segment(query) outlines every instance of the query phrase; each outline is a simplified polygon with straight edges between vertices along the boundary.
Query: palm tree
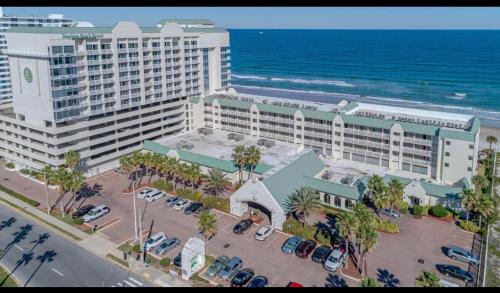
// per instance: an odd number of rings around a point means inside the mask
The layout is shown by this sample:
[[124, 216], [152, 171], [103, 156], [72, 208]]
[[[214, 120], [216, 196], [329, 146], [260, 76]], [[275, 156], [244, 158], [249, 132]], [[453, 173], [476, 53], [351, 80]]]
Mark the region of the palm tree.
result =
[[210, 169], [208, 172], [208, 176], [206, 188], [209, 193], [210, 194], [214, 196], [219, 196], [225, 189], [228, 184], [228, 182], [225, 178], [224, 172], [218, 169]]
[[187, 176], [192, 188], [192, 191], [194, 191], [194, 188], [200, 179], [202, 175], [201, 170], [199, 165], [195, 164], [191, 164], [188, 168]]
[[361, 249], [362, 263], [361, 270], [362, 274], [364, 272], [366, 277], [366, 271], [364, 270], [366, 261], [366, 254], [372, 251], [378, 244], [378, 234], [373, 226], [369, 225], [366, 225], [362, 223], [360, 226], [359, 237], [359, 242]]
[[80, 159], [80, 153], [75, 150], [69, 150], [64, 156], [65, 166], [71, 170], [71, 171], [75, 170], [79, 163]]
[[479, 213], [479, 227], [481, 230], [482, 217], [486, 218], [490, 217], [494, 212], [495, 214], [495, 209], [494, 204], [490, 197], [486, 196], [482, 196], [477, 203], [475, 209], [475, 211]]
[[497, 142], [497, 138], [495, 136], [489, 135], [491, 136], [487, 136], [486, 140], [490, 145], [490, 147], [488, 148], [492, 149], [492, 144], [496, 144]]
[[[339, 215], [336, 219], [335, 225], [337, 229], [339, 234], [345, 241], [345, 246], [347, 250], [349, 256], [349, 251], [348, 249], [349, 245], [349, 241], [356, 238], [356, 234], [358, 223], [358, 221], [353, 212], [346, 212]], [[348, 266], [348, 260], [346, 263], [346, 269]]]
[[389, 200], [390, 200], [385, 194], [386, 188], [383, 179], [379, 176], [375, 174], [375, 175], [371, 176], [368, 181], [368, 188], [370, 189], [371, 193], [371, 199], [375, 206], [377, 210], [377, 211], [386, 207], [389, 205]]
[[[375, 218], [372, 212], [364, 205], [358, 202], [354, 207], [353, 211], [354, 215], [358, 222], [357, 229], [356, 234], [355, 232], [356, 238], [356, 243], [358, 254], [358, 260], [362, 259], [363, 251], [363, 242], [367, 237], [371, 235], [371, 231], [375, 231]], [[359, 267], [359, 260], [358, 262], [358, 269]]]
[[135, 169], [135, 167], [132, 162], [131, 157], [127, 156], [123, 156], [119, 158], [119, 163], [121, 170], [127, 174], [130, 180], [129, 190], [130, 189], [131, 189], [134, 178], [132, 174]]
[[53, 176], [52, 181], [57, 185], [59, 194], [60, 196], [58, 200], [59, 200], [60, 207], [61, 211], [63, 217], [66, 216], [63, 200], [64, 196], [70, 189], [71, 179], [70, 174], [65, 168], [61, 167], [59, 167], [53, 174]]
[[380, 287], [380, 285], [378, 281], [371, 277], [366, 277], [361, 279], [361, 287]]
[[423, 270], [421, 275], [417, 279], [417, 286], [420, 287], [441, 287], [439, 283], [439, 279], [435, 273], [428, 271]]
[[185, 163], [181, 163], [177, 165], [177, 167], [175, 173], [179, 181], [181, 181], [183, 184], [184, 188], [186, 188], [186, 186], [188, 178], [188, 174], [189, 166]]
[[76, 204], [76, 200], [75, 193], [76, 191], [82, 188], [85, 183], [85, 177], [83, 173], [79, 171], [74, 171], [70, 173], [70, 182], [69, 186], [71, 191], [72, 191], [73, 207], [73, 210]]
[[212, 238], [216, 233], [217, 229], [217, 220], [214, 214], [213, 214], [208, 210], [204, 210], [200, 215], [198, 221], [198, 227], [200, 232], [203, 233], [204, 237], [208, 240]]
[[479, 199], [478, 195], [474, 190], [470, 189], [464, 189], [461, 194], [462, 195], [461, 202], [463, 206], [467, 211], [466, 220], [469, 221], [469, 217], [470, 211], [474, 209]]
[[[403, 198], [404, 191], [404, 187], [400, 180], [396, 178], [392, 178], [389, 183], [387, 187], [386, 193], [389, 199], [389, 203], [391, 212], [392, 215], [393, 208], [395, 203], [402, 200]], [[391, 219], [391, 217], [389, 217], [389, 222]]]
[[253, 169], [257, 166], [261, 158], [260, 150], [256, 147], [256, 146], [252, 145], [247, 148], [246, 148], [245, 152], [246, 164], [248, 165], [249, 169], [249, 174], [248, 179], [249, 181], [252, 177], [252, 173]]
[[242, 183], [243, 179], [243, 168], [246, 163], [245, 150], [245, 146], [243, 145], [239, 145], [235, 147], [234, 146], [232, 156], [234, 163], [238, 166], [239, 174], [239, 180], [240, 184]]
[[476, 175], [472, 177], [472, 183], [474, 184], [476, 191], [480, 191], [482, 192], [484, 188], [486, 188], [488, 185], [487, 178], [484, 176], [480, 175]]
[[144, 168], [145, 170], [145, 174], [148, 175], [148, 173], [150, 174], [149, 183], [153, 175], [153, 171], [155, 166], [155, 162], [153, 160], [153, 154], [148, 152], [142, 154]]
[[[137, 174], [140, 168], [141, 170], [144, 163], [144, 155], [139, 151], [133, 151], [130, 157], [131, 163], [134, 167], [134, 178], [137, 178]], [[142, 180], [143, 176], [143, 172], [141, 172], [140, 180], [139, 181], [139, 185]]]
[[306, 219], [310, 214], [312, 212], [321, 208], [319, 196], [312, 188], [308, 187], [301, 187], [293, 193], [288, 196], [286, 204], [289, 211], [290, 212], [296, 215], [300, 215], [300, 217], [305, 225]]
[[49, 194], [48, 185], [49, 187], [50, 178], [52, 178], [54, 172], [51, 166], [50, 165], [46, 165], [41, 169], [41, 173], [43, 176], [46, 189], [46, 196], [47, 212], [50, 216], [51, 211], [51, 207]]

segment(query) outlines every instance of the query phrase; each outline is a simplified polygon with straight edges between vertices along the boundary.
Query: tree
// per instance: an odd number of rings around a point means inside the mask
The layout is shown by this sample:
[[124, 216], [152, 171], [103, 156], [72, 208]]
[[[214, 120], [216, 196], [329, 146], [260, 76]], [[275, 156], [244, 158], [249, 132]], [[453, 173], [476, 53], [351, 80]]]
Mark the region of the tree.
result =
[[[140, 151], [133, 151], [130, 157], [131, 163], [134, 167], [134, 178], [136, 178], [138, 173], [139, 169], [142, 169], [145, 161], [144, 162], [145, 157], [144, 156]], [[139, 185], [142, 180], [143, 174], [145, 172], [141, 172], [141, 175], [139, 181]]]
[[71, 171], [75, 170], [79, 163], [80, 159], [80, 154], [75, 150], [69, 150], [64, 156], [65, 166], [71, 170]]
[[[379, 210], [385, 208], [389, 205], [390, 200], [388, 196], [386, 196], [386, 187], [383, 180], [380, 176], [376, 175], [374, 175], [369, 178], [368, 183], [368, 188], [370, 189], [371, 193], [371, 199], [377, 210], [377, 213], [379, 213]], [[379, 216], [380, 218], [380, 213]]]
[[200, 179], [202, 175], [201, 170], [199, 165], [195, 164], [191, 164], [187, 169], [187, 177], [189, 182], [190, 182], [192, 189], [193, 192], [194, 190], [195, 184], [197, 184]]
[[70, 174], [64, 167], [60, 167], [53, 173], [52, 180], [57, 186], [60, 197], [59, 196], [59, 201], [61, 212], [63, 217], [66, 215], [64, 206], [64, 202], [63, 200], [65, 195], [71, 187], [70, 188], [71, 180]]
[[366, 271], [364, 270], [366, 261], [366, 257], [367, 253], [371, 252], [378, 244], [378, 234], [373, 226], [374, 225], [366, 225], [361, 222], [359, 232], [359, 243], [361, 248], [362, 264], [361, 269], [361, 273], [365, 272], [366, 277]]
[[492, 149], [492, 144], [496, 144], [497, 142], [497, 138], [495, 136], [489, 135], [491, 136], [487, 136], [486, 140], [490, 145], [490, 147], [488, 148]]
[[380, 287], [380, 285], [378, 281], [371, 277], [366, 277], [361, 279], [361, 287]]
[[75, 207], [76, 201], [75, 195], [76, 191], [82, 188], [85, 183], [85, 179], [86, 179], [83, 173], [79, 171], [76, 170], [70, 173], [70, 178], [69, 189], [71, 190], [72, 194], [73, 204], [73, 208]]
[[462, 195], [461, 202], [463, 206], [467, 211], [466, 220], [469, 221], [469, 219], [470, 211], [474, 209], [479, 199], [478, 195], [474, 190], [470, 189], [464, 189], [461, 194]]
[[135, 167], [131, 159], [131, 157], [127, 156], [123, 156], [119, 158], [119, 163], [121, 170], [127, 174], [130, 180], [129, 190], [130, 189], [131, 189], [133, 183], [133, 179], [134, 179], [132, 172], [133, 173], [135, 169]]
[[417, 279], [417, 286], [420, 287], [441, 287], [439, 283], [439, 279], [440, 280], [435, 273], [423, 270], [421, 275]]
[[198, 227], [200, 232], [203, 233], [204, 237], [208, 240], [212, 238], [216, 233], [217, 229], [217, 220], [214, 214], [211, 213], [210, 210], [204, 210], [200, 215], [198, 221]]
[[314, 190], [309, 187], [301, 187], [293, 193], [288, 196], [286, 204], [288, 210], [296, 215], [300, 215], [300, 217], [305, 225], [306, 219], [310, 214], [310, 213], [321, 208], [319, 196]]
[[221, 195], [221, 194], [225, 189], [228, 184], [228, 182], [225, 178], [224, 172], [218, 169], [210, 169], [208, 172], [208, 177], [206, 186], [206, 190], [208, 191], [210, 195], [217, 196]]
[[[368, 248], [368, 252], [373, 248], [368, 244], [371, 244], [370, 241], [373, 241], [373, 237], [377, 238], [378, 236], [375, 229], [375, 218], [372, 212], [364, 205], [358, 202], [354, 207], [353, 211], [354, 215], [358, 222], [356, 234], [356, 243], [358, 254], [358, 260], [362, 259], [361, 265], [365, 264], [364, 263], [364, 256], [366, 253]], [[359, 268], [359, 260], [358, 262], [358, 270]], [[364, 270], [361, 268], [361, 272]]]
[[243, 145], [239, 145], [233, 148], [232, 158], [234, 162], [238, 167], [239, 173], [239, 180], [240, 184], [242, 183], [243, 179], [243, 168], [246, 163], [245, 150], [245, 146]]
[[247, 147], [245, 151], [246, 164], [249, 168], [249, 173], [248, 180], [252, 179], [252, 174], [253, 170], [258, 164], [261, 158], [261, 154], [259, 149], [256, 146], [252, 145], [248, 147]]
[[43, 176], [46, 189], [46, 195], [47, 213], [50, 214], [51, 212], [51, 207], [49, 193], [48, 187], [50, 182], [52, 182], [50, 180], [53, 176], [54, 171], [50, 165], [46, 165], [41, 169], [41, 173]]
[[148, 152], [142, 154], [143, 162], [145, 170], [145, 174], [148, 175], [149, 172], [150, 176], [148, 183], [149, 182], [150, 182], [152, 178], [154, 169], [155, 169], [156, 162], [154, 162], [153, 154]]
[[486, 188], [488, 185], [487, 178], [484, 176], [480, 175], [476, 175], [472, 177], [472, 183], [474, 184], [476, 192], [477, 191], [478, 191], [482, 192], [484, 188]]
[[[350, 254], [348, 249], [351, 239], [355, 239], [356, 235], [357, 227], [359, 223], [355, 216], [353, 212], [346, 212], [339, 215], [336, 219], [335, 225], [337, 229], [339, 234], [345, 241], [345, 246], [347, 250], [348, 255]], [[346, 263], [346, 269], [348, 264], [348, 260]]]
[[475, 209], [475, 211], [479, 213], [479, 227], [481, 230], [482, 218], [486, 218], [490, 217], [492, 215], [496, 212], [495, 209], [494, 204], [491, 198], [487, 196], [482, 196], [477, 203]]
[[[394, 207], [394, 203], [401, 201], [403, 198], [404, 191], [404, 187], [400, 180], [396, 178], [392, 178], [389, 183], [387, 187], [386, 194], [387, 194], [391, 212], [391, 215]], [[389, 217], [390, 222], [392, 217]]]

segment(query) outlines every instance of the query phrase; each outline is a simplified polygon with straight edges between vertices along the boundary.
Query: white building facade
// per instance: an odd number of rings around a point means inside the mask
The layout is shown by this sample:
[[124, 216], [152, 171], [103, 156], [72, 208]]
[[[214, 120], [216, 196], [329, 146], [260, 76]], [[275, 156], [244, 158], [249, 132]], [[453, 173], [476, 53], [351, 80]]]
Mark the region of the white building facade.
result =
[[[191, 121], [186, 115], [187, 97], [197, 97], [218, 92], [227, 86], [228, 78], [221, 73], [229, 71], [229, 57], [224, 52], [229, 52], [229, 35], [226, 30], [213, 27], [186, 27], [173, 22], [165, 22], [158, 27], [140, 27], [132, 22], [120, 22], [114, 27], [11, 28], [6, 34], [8, 49], [2, 51], [9, 56], [10, 73], [12, 84], [13, 102], [2, 106], [0, 110], [0, 156], [25, 167], [38, 169], [47, 164], [54, 166], [62, 165], [64, 153], [71, 149], [78, 151], [82, 159], [80, 167], [92, 176], [117, 166], [117, 158], [143, 148], [143, 140], [153, 140], [178, 133], [189, 127]], [[197, 20], [186, 20], [185, 22], [196, 24]], [[207, 56], [208, 62], [203, 62], [203, 55]], [[208, 79], [203, 75], [208, 72]]]

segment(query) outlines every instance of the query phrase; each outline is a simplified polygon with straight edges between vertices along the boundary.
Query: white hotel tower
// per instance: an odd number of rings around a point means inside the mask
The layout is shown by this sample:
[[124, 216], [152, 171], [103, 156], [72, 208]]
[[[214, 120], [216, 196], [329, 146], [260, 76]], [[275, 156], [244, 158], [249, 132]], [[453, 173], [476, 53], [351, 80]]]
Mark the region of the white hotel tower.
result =
[[155, 27], [140, 27], [132, 22], [120, 22], [113, 27], [14, 27], [5, 32], [8, 48], [3, 52], [9, 57], [10, 75], [12, 82], [13, 102], [0, 106], [0, 156], [21, 166], [39, 169], [45, 164], [56, 166], [63, 164], [63, 156], [70, 149], [78, 150], [82, 159], [80, 168], [90, 176], [117, 167], [117, 158], [143, 148], [143, 140], [153, 140], [178, 133], [190, 127], [186, 109], [188, 105], [188, 98], [209, 95], [227, 88], [229, 79], [229, 35], [226, 30], [217, 28], [208, 20], [195, 20], [163, 20]]
[[[5, 38], [5, 31], [12, 27], [66, 27], [74, 24], [73, 20], [64, 18], [63, 14], [50, 14], [47, 16], [26, 16], [4, 15], [2, 7], [0, 7], [0, 50], [8, 48]], [[11, 85], [9, 73], [8, 57], [0, 52], [0, 103], [8, 101], [12, 98]]]

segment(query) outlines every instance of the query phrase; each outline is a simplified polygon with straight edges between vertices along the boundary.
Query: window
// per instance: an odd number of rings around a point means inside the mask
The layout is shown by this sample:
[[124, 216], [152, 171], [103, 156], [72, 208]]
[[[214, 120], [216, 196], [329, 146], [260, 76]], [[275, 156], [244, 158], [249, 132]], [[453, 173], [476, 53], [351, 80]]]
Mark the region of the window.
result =
[[352, 209], [353, 205], [352, 201], [348, 199], [346, 199], [345, 202], [345, 208], [350, 209]]
[[449, 146], [450, 144], [451, 146], [451, 142], [450, 141], [446, 141], [445, 144]]
[[302, 129], [301, 126], [296, 126], [296, 129], [301, 130]]
[[341, 201], [340, 197], [334, 197], [334, 205], [337, 207], [341, 207]]
[[468, 171], [472, 171], [472, 167], [468, 167], [467, 170]]
[[444, 165], [445, 167], [449, 167], [449, 163], [445, 163]]
[[395, 146], [399, 146], [400, 144], [400, 142], [398, 141], [393, 141], [393, 145]]
[[469, 145], [469, 149], [474, 149], [474, 145], [470, 144], [472, 145]]
[[330, 204], [330, 195], [328, 194], [324, 194], [324, 202], [328, 204]]
[[450, 155], [450, 153], [449, 152], [445, 152], [445, 156], [449, 157]]
[[301, 135], [299, 134], [297, 134], [296, 137], [300, 139], [301, 139]]
[[473, 160], [473, 156], [468, 156], [468, 160]]
[[401, 133], [397, 132], [392, 133], [396, 136], [400, 136], [400, 134]]
[[399, 156], [399, 152], [398, 151], [394, 151], [391, 153], [395, 156]]

